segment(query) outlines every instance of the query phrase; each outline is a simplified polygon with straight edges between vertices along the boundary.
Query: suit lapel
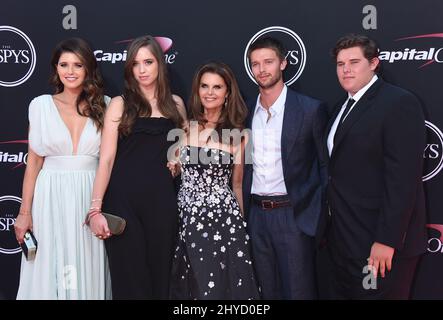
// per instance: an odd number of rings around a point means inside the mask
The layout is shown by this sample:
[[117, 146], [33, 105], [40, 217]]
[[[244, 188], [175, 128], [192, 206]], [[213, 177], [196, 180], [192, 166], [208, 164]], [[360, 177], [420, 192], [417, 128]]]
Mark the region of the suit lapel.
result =
[[[282, 160], [286, 160], [291, 152], [292, 148], [293, 148], [303, 122], [303, 115], [301, 106], [299, 105], [299, 101], [296, 95], [293, 91], [288, 88], [284, 111], [281, 140]], [[282, 162], [285, 164], [285, 161]]]
[[[245, 163], [244, 170], [244, 178], [243, 182], [244, 190], [243, 189], [245, 205], [245, 210], [248, 211], [250, 205], [248, 201], [251, 190], [252, 184], [252, 180], [253, 168], [252, 163]], [[248, 100], [247, 106], [248, 108], [248, 113], [247, 117], [245, 121], [245, 127], [248, 129], [252, 129], [252, 125], [252, 121], [256, 105], [256, 99], [254, 100]], [[252, 152], [253, 146], [252, 148], [253, 142], [253, 134], [249, 138], [248, 144], [249, 146], [245, 149]], [[250, 153], [246, 158], [252, 159], [252, 155]]]
[[381, 86], [383, 81], [379, 78], [368, 90], [359, 100], [355, 105], [350, 113], [342, 124], [340, 129], [336, 133], [333, 150], [331, 157], [333, 156], [342, 141], [349, 131], [350, 129], [373, 104], [373, 99]]
[[328, 137], [333, 124], [339, 113], [343, 104], [346, 99], [343, 99], [342, 101], [337, 104], [331, 116], [325, 131], [324, 133], [323, 142], [323, 150], [325, 157], [326, 161], [329, 162], [330, 156], [329, 158], [328, 141]]

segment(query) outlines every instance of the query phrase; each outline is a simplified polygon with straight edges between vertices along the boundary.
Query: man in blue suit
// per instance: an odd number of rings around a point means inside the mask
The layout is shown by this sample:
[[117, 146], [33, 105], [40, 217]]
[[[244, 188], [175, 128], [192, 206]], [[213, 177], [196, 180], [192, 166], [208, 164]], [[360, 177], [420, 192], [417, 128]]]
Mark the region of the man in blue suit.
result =
[[249, 105], [248, 128], [252, 129], [252, 154], [250, 164], [246, 163], [244, 171], [244, 206], [250, 233], [254, 265], [261, 290], [263, 299], [315, 299], [317, 295], [315, 271], [315, 248], [314, 237], [318, 221], [323, 205], [326, 177], [324, 163], [321, 158], [322, 152], [322, 137], [327, 120], [326, 106], [319, 101], [291, 90], [284, 84], [282, 74], [287, 64], [284, 47], [277, 39], [265, 37], [257, 40], [249, 47], [248, 54], [249, 62], [255, 79], [259, 86], [259, 94], [257, 99]]

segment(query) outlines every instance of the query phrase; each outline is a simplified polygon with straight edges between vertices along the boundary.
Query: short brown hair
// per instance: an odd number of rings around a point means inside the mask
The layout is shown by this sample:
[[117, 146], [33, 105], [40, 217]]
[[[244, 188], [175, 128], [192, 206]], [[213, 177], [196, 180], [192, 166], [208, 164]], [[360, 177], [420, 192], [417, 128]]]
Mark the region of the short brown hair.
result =
[[267, 36], [258, 39], [250, 45], [247, 52], [247, 56], [250, 61], [251, 53], [254, 51], [260, 49], [267, 48], [271, 49], [276, 52], [277, 56], [281, 59], [279, 60], [282, 61], [286, 58], [286, 50], [282, 42], [277, 39], [272, 37]]
[[[338, 55], [341, 50], [350, 48], [355, 47], [359, 47], [362, 49], [364, 57], [369, 61], [371, 61], [379, 56], [379, 48], [376, 42], [372, 39], [364, 35], [356, 34], [352, 33], [346, 35], [337, 40], [335, 47], [332, 50], [332, 55], [336, 61]], [[379, 69], [380, 63], [375, 70], [376, 73]]]

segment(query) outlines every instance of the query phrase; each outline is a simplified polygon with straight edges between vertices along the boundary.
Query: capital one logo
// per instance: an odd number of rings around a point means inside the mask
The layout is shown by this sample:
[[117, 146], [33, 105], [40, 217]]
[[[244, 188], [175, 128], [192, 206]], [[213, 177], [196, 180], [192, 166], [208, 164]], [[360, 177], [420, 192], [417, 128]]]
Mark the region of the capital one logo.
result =
[[[126, 61], [127, 56], [127, 52], [126, 47], [123, 49], [117, 51], [119, 52], [105, 52], [109, 50], [98, 49], [93, 52], [95, 56], [97, 61], [102, 62], [107, 62], [113, 64]], [[159, 44], [163, 51], [166, 64], [173, 64], [178, 54], [176, 51], [172, 52], [168, 52], [171, 48], [173, 44], [172, 39], [165, 37], [161, 37], [158, 36], [154, 37]], [[116, 41], [115, 44], [120, 45], [124, 44], [126, 46], [135, 39], [128, 39], [126, 40]], [[111, 51], [116, 51], [115, 49]]]
[[15, 196], [9, 195], [4, 196], [0, 196], [0, 253], [5, 254], [15, 254], [21, 252], [21, 249], [16, 240], [15, 235], [14, 227], [15, 220], [17, 216], [21, 202], [21, 198]]
[[423, 182], [429, 180], [436, 176], [441, 170], [443, 166], [443, 155], [442, 151], [443, 143], [443, 134], [441, 130], [435, 125], [428, 121], [424, 121], [427, 129], [427, 137], [428, 141], [423, 154], [424, 162], [424, 174], [422, 178]]
[[295, 82], [299, 78], [303, 71], [306, 63], [306, 50], [303, 42], [299, 36], [292, 30], [281, 26], [272, 26], [261, 30], [252, 37], [246, 46], [244, 54], [244, 65], [248, 75], [253, 82], [257, 84], [255, 80], [252, 72], [247, 54], [250, 45], [258, 39], [264, 36], [269, 36], [280, 40], [284, 45], [287, 50], [286, 57], [288, 63], [284, 72], [285, 78], [286, 79], [285, 84], [289, 86]]
[[441, 224], [427, 224], [426, 226], [430, 229], [437, 231], [439, 235], [436, 237], [430, 238], [428, 241], [428, 252], [435, 253], [443, 253], [443, 225]]
[[[395, 40], [400, 42], [407, 41], [409, 44], [406, 48], [400, 48], [399, 50], [387, 51], [381, 51], [379, 55], [380, 60], [384, 60], [388, 63], [393, 63], [409, 61], [416, 61], [420, 63], [418, 68], [420, 69], [434, 63], [443, 63], [443, 48], [441, 43], [437, 43], [443, 39], [443, 33], [433, 33], [431, 34], [426, 34], [403, 37]], [[423, 42], [425, 38], [425, 46], [418, 47], [411, 44], [416, 43], [422, 46]]]
[[33, 44], [27, 35], [17, 28], [10, 26], [0, 26], [0, 86], [11, 87], [17, 86], [28, 80], [34, 71], [36, 63], [36, 52]]
[[12, 169], [23, 167], [27, 164], [27, 160], [28, 154], [26, 149], [28, 142], [27, 140], [13, 140], [11, 141], [6, 141], [0, 142], [0, 164], [12, 165]]

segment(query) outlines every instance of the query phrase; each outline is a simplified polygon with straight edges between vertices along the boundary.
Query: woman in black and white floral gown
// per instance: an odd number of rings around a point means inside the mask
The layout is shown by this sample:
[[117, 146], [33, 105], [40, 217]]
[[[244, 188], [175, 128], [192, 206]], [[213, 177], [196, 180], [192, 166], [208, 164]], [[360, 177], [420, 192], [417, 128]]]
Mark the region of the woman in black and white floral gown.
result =
[[259, 298], [258, 288], [255, 280], [249, 245], [249, 238], [246, 232], [246, 224], [242, 215], [242, 181], [245, 138], [236, 143], [231, 139], [214, 139], [214, 134], [221, 135], [222, 129], [243, 129], [242, 125], [246, 115], [246, 109], [233, 74], [229, 67], [221, 63], [210, 63], [201, 67], [194, 76], [191, 99], [191, 121], [188, 132], [179, 152], [179, 161], [182, 173], [182, 182], [178, 196], [178, 204], [180, 215], [179, 239], [173, 262], [171, 289], [171, 299], [231, 299], [242, 300]]

